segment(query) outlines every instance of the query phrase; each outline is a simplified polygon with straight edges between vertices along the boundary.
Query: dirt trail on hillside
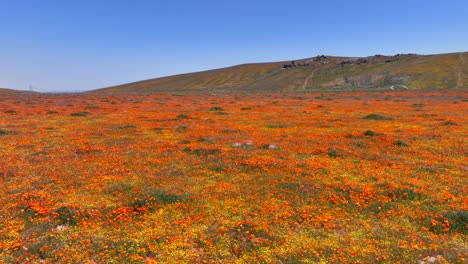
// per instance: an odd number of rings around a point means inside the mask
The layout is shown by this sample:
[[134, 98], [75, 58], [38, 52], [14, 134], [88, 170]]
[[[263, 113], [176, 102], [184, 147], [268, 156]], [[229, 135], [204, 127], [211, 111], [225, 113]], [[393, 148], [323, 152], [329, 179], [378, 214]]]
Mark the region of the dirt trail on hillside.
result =
[[463, 77], [462, 79], [464, 73], [463, 72], [464, 66], [466, 62], [464, 58], [464, 53], [460, 53], [459, 56], [461, 63], [461, 65], [459, 69], [458, 70], [458, 74], [457, 85], [458, 87], [462, 87], [464, 85], [463, 81]]
[[309, 81], [309, 79], [313, 78], [315, 73], [317, 69], [314, 69], [311, 73], [305, 80], [302, 86], [302, 90], [306, 91], [305, 90], [307, 86]]

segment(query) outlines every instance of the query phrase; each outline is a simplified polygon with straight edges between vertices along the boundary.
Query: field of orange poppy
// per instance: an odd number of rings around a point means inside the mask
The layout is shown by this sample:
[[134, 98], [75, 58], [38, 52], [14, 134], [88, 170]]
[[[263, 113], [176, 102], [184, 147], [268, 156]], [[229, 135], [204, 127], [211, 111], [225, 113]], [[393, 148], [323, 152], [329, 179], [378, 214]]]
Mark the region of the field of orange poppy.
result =
[[468, 258], [467, 119], [467, 91], [344, 92], [316, 94], [179, 95], [0, 94], [0, 262], [6, 263], [377, 263], [466, 263]]

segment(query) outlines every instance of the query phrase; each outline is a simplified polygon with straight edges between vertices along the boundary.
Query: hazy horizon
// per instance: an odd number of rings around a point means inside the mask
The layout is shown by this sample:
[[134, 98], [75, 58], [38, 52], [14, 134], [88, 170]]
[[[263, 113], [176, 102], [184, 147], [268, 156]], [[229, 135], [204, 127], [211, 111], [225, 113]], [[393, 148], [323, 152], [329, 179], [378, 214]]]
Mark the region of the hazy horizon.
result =
[[464, 15], [468, 9], [468, 3], [461, 1], [394, 1], [390, 3], [377, 3], [373, 1], [320, 1], [313, 3], [309, 1], [241, 1], [222, 3], [218, 1], [172, 1], [166, 4], [155, 1], [140, 1], [133, 3], [126, 1], [66, 1], [3, 1], [0, 11], [0, 33], [3, 37], [0, 43], [0, 87], [25, 90], [32, 86], [36, 92], [62, 92], [83, 91], [165, 76], [231, 66], [244, 63], [278, 61], [311, 57], [320, 54], [357, 57], [378, 54], [416, 53], [421, 54], [435, 54], [467, 51], [468, 35], [463, 33], [468, 27], [468, 18]]

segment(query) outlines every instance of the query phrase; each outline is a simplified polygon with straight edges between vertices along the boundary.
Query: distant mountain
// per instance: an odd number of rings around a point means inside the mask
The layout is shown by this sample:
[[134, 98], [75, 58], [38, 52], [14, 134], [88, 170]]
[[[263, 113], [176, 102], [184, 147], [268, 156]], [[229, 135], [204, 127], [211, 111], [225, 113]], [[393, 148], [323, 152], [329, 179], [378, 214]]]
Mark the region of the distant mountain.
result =
[[142, 81], [95, 90], [89, 93], [105, 94], [138, 93], [181, 92], [272, 92], [299, 91], [352, 90], [401, 90], [408, 89], [412, 90], [433, 89], [457, 89], [468, 88], [468, 52], [455, 53], [431, 55], [399, 54], [391, 56], [377, 55], [359, 58], [353, 57], [319, 56], [300, 60], [266, 63], [247, 64], [201, 72], [184, 74]]

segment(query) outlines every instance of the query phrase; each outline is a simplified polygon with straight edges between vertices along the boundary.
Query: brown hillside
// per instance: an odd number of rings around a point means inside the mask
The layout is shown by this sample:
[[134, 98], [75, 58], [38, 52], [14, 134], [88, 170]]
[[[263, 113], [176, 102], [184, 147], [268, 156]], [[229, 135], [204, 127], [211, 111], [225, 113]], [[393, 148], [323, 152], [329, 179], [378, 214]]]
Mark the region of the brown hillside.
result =
[[0, 94], [11, 93], [16, 93], [17, 91], [12, 89], [0, 88]]
[[266, 92], [299, 91], [354, 90], [392, 90], [453, 89], [462, 89], [468, 87], [468, 52], [432, 55], [399, 54], [394, 56], [386, 56], [378, 55], [361, 58], [322, 56], [290, 62], [282, 62], [247, 64], [202, 72], [190, 73], [148, 80], [95, 90], [89, 93], [108, 94], [132, 93], [197, 92]]

